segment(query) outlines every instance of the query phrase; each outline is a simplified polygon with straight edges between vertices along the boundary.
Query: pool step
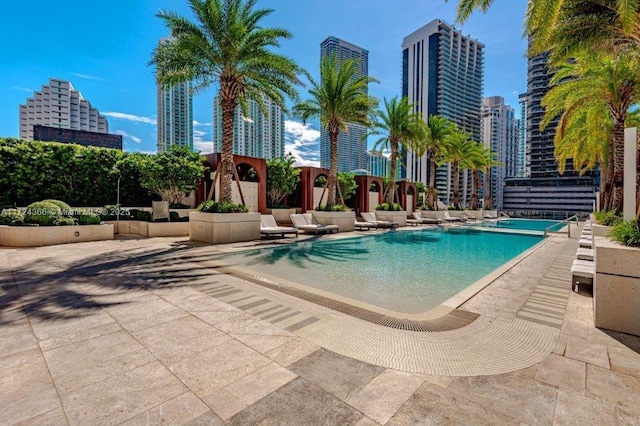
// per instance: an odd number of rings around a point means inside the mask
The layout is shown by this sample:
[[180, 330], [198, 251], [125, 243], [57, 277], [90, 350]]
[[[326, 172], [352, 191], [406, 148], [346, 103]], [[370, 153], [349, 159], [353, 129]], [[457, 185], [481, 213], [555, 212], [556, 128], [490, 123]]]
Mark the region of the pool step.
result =
[[[556, 258], [538, 282], [538, 284], [521, 308], [516, 316], [522, 319], [558, 328], [562, 326], [571, 288], [570, 275], [570, 270], [574, 256], [563, 255]], [[567, 244], [575, 245], [575, 242], [568, 241]]]
[[217, 284], [197, 288], [202, 292], [221, 301], [244, 311], [249, 314], [278, 326], [286, 331], [293, 332], [304, 328], [320, 320], [319, 318], [304, 313], [282, 304], [227, 284]]

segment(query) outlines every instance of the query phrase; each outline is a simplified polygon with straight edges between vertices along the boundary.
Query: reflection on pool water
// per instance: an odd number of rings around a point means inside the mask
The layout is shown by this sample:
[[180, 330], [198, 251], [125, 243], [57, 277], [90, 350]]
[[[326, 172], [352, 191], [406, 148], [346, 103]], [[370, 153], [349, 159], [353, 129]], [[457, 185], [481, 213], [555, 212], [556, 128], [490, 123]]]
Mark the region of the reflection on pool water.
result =
[[510, 229], [521, 230], [541, 231], [548, 230], [546, 231], [556, 232], [563, 228], [566, 224], [561, 221], [547, 220], [521, 219], [503, 219], [496, 221], [484, 221], [482, 226], [486, 227], [490, 227]]
[[254, 250], [216, 256], [217, 260], [253, 271], [284, 279], [395, 311], [407, 313], [422, 313], [438, 305], [503, 264], [527, 250], [542, 240], [543, 236], [487, 232], [464, 229], [427, 229], [412, 231], [390, 232], [363, 237], [301, 242], [275, 248]]

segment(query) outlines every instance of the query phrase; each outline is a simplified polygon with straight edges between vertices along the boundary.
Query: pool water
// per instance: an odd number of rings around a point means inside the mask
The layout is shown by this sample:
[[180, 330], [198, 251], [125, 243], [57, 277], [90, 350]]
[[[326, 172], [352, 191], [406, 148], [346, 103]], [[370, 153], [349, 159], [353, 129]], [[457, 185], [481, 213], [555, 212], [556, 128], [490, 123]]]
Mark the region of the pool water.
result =
[[503, 228], [508, 229], [521, 230], [542, 231], [547, 230], [552, 232], [556, 232], [563, 228], [566, 224], [560, 221], [548, 220], [520, 219], [502, 219], [504, 220], [492, 221], [485, 221], [481, 226], [488, 227]]
[[275, 248], [253, 250], [216, 256], [217, 260], [227, 264], [291, 281], [395, 311], [406, 313], [423, 313], [435, 307], [497, 268], [541, 241], [543, 236], [498, 233], [465, 229], [425, 229], [416, 231], [390, 232], [365, 237], [301, 242]]

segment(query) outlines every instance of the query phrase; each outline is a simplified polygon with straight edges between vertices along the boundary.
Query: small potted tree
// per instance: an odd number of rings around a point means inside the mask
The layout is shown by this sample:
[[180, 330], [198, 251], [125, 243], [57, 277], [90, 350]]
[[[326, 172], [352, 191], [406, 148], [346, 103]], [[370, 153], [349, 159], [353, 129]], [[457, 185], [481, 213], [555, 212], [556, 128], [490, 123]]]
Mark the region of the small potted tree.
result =
[[290, 154], [286, 156], [267, 160], [266, 164], [267, 168], [267, 195], [268, 209], [275, 218], [277, 222], [290, 222], [290, 214], [296, 213], [296, 209], [284, 204], [285, 198], [294, 191], [300, 179], [300, 174], [301, 170], [293, 167], [295, 160]]
[[[194, 190], [205, 169], [201, 159], [199, 153], [191, 151], [188, 147], [173, 145], [164, 153], [146, 156], [140, 159], [141, 185], [152, 193], [158, 195], [166, 203], [168, 219], [177, 215], [171, 215], [168, 209], [169, 205], [181, 205], [187, 194]], [[158, 236], [187, 236], [189, 232], [189, 225], [182, 221], [171, 220], [157, 223], [147, 220], [141, 220], [129, 223], [129, 232], [143, 236], [151, 237]]]

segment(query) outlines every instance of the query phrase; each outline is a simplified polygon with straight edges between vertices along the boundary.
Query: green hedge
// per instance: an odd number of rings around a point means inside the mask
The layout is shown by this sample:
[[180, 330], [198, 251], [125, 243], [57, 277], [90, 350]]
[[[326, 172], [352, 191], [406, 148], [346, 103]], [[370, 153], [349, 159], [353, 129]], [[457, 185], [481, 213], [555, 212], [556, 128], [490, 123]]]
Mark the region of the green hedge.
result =
[[148, 190], [142, 187], [140, 180], [140, 164], [147, 154], [133, 153], [124, 153], [119, 150], [49, 142], [30, 142], [17, 139], [0, 139], [0, 208], [12, 206], [24, 206], [43, 199], [60, 199], [75, 207], [82, 206], [101, 206], [115, 203], [117, 195], [117, 176], [112, 172], [113, 166], [120, 162], [121, 178], [120, 187], [121, 205], [150, 205], [152, 200], [160, 198], [149, 194]]

